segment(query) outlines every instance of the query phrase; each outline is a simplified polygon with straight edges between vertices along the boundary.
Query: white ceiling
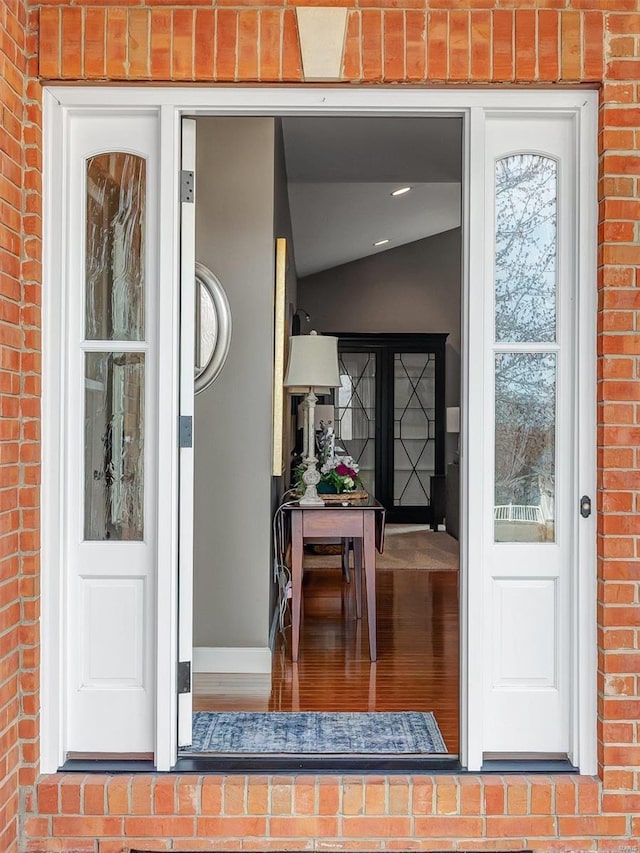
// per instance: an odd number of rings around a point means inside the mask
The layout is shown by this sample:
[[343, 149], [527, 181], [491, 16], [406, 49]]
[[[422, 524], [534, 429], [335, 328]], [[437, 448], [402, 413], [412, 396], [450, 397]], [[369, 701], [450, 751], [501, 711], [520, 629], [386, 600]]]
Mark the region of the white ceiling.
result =
[[[312, 118], [283, 118], [282, 123], [297, 276], [302, 277], [458, 227], [460, 223], [461, 201], [462, 124], [459, 118], [390, 118], [356, 117]], [[401, 197], [391, 197], [392, 190], [406, 185], [412, 186], [412, 191]], [[372, 243], [387, 238], [390, 243], [375, 248]]]
[[[411, 192], [399, 197], [392, 197], [390, 193], [399, 187], [397, 183], [291, 183], [289, 187], [289, 199], [292, 218], [297, 274], [302, 277], [458, 227], [460, 223], [460, 183], [429, 183], [413, 184]], [[386, 238], [390, 241], [383, 246], [374, 248], [373, 243]]]
[[382, 118], [378, 117], [294, 117], [282, 119], [288, 178], [292, 182], [323, 182], [328, 181], [369, 182], [459, 182], [461, 178], [462, 122], [461, 118], [409, 117]]

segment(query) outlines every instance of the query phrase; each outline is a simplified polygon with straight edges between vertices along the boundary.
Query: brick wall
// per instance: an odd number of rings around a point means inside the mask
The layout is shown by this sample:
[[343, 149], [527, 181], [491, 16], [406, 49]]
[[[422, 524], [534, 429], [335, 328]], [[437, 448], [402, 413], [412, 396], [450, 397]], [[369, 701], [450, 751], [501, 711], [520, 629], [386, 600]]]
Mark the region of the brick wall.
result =
[[[638, 179], [640, 175], [640, 0], [309, 0], [349, 6], [343, 81], [352, 83], [600, 85], [598, 526], [599, 630], [598, 731], [601, 782], [576, 778], [508, 777], [352, 779], [324, 778], [111, 777], [53, 776], [29, 790], [34, 767], [24, 768], [26, 829], [29, 850], [69, 850], [111, 853], [136, 848], [184, 850], [302, 848], [315, 836], [317, 846], [356, 849], [508, 849], [512, 848], [609, 850], [640, 849], [640, 514], [640, 266]], [[293, 2], [272, 0], [45, 0], [32, 3], [32, 15], [40, 14], [39, 74], [47, 80], [225, 82], [303, 82]], [[8, 614], [17, 614], [18, 582], [25, 596], [35, 596], [36, 555], [18, 552], [36, 547], [37, 507], [37, 410], [32, 408], [37, 390], [37, 314], [39, 272], [34, 238], [39, 232], [37, 92], [28, 88], [25, 118], [35, 124], [12, 135], [2, 125], [3, 140], [24, 132], [30, 147], [22, 153], [13, 145], [14, 178], [5, 185], [13, 191], [2, 231], [12, 274], [3, 276], [3, 319], [11, 333], [1, 380], [9, 383], [8, 410], [10, 484], [4, 497], [7, 565], [2, 588]], [[32, 706], [37, 661], [36, 604], [27, 598], [22, 604], [23, 729], [23, 758], [34, 762]], [[16, 762], [15, 731], [16, 701], [9, 696], [0, 724], [10, 761]], [[8, 628], [6, 680], [15, 687], [17, 628]], [[22, 78], [5, 62], [9, 87], [19, 96]], [[34, 328], [16, 329], [19, 315]], [[27, 190], [20, 196], [23, 169]]]
[[273, 777], [255, 776], [86, 776], [78, 775], [44, 777], [38, 788], [39, 815], [27, 818], [25, 828], [30, 839], [25, 849], [33, 853], [72, 849], [76, 853], [128, 853], [129, 849], [160, 851], [262, 851], [307, 850], [405, 851], [522, 850], [634, 851], [639, 849], [640, 817], [624, 813], [602, 814], [600, 807], [600, 784], [590, 777], [460, 776]]
[[0, 851], [16, 850], [19, 783], [32, 784], [35, 778], [34, 751], [38, 651], [37, 604], [38, 575], [39, 387], [40, 268], [39, 263], [40, 207], [40, 141], [37, 85], [28, 82], [29, 75], [37, 74], [35, 34], [31, 34], [24, 0], [3, 0], [0, 9]]

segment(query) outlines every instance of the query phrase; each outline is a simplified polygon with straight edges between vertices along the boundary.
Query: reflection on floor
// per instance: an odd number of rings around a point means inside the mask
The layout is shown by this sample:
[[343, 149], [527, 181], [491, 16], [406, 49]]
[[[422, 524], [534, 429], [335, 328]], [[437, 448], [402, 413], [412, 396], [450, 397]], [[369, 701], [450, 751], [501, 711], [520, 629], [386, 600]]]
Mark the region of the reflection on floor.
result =
[[[385, 711], [414, 710], [433, 711], [450, 754], [458, 751], [459, 680], [458, 573], [453, 564], [444, 570], [429, 568], [429, 537], [450, 537], [425, 532], [426, 542], [422, 571], [416, 566], [403, 566], [415, 571], [379, 568], [377, 577], [378, 662], [369, 661], [366, 617], [356, 621], [353, 583], [346, 585], [338, 567], [327, 567], [333, 558], [324, 558], [324, 567], [316, 554], [307, 560], [303, 588], [303, 620], [299, 662], [293, 665], [288, 643], [289, 632], [277, 639], [272, 676], [195, 675], [194, 710], [284, 710]], [[457, 553], [457, 542], [438, 539], [438, 552]], [[403, 537], [391, 535], [387, 540], [388, 557], [398, 553], [391, 541]]]

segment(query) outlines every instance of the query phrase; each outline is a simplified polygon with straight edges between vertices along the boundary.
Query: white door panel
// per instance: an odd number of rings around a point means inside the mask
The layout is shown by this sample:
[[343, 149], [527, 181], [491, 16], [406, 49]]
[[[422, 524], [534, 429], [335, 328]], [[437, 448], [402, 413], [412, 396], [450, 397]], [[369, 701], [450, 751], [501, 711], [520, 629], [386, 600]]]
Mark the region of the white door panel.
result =
[[574, 359], [572, 306], [575, 292], [575, 125], [568, 115], [513, 114], [486, 116], [485, 158], [484, 445], [483, 583], [485, 648], [483, 753], [570, 753], [569, 728], [571, 705], [571, 609], [573, 506]]
[[70, 120], [70, 141], [67, 165], [70, 197], [67, 253], [69, 293], [67, 359], [69, 391], [66, 452], [71, 475], [66, 482], [68, 508], [66, 534], [68, 558], [66, 584], [68, 602], [65, 641], [67, 674], [66, 748], [68, 752], [148, 753], [154, 750], [156, 518], [155, 498], [157, 439], [155, 341], [157, 246], [158, 121], [154, 112], [125, 115], [75, 116]]
[[[194, 194], [191, 201], [182, 201], [180, 241], [181, 251], [181, 271], [180, 378], [180, 416], [191, 418], [193, 432], [194, 411], [195, 295], [196, 291], [195, 272], [195, 178], [196, 156], [196, 123], [194, 119], [182, 118], [182, 169], [194, 174]], [[179, 609], [178, 628], [179, 634], [178, 653], [179, 663], [191, 667], [193, 651], [193, 528], [194, 506], [194, 446], [195, 434], [192, 433], [191, 447], [180, 447], [180, 502], [179, 559]], [[178, 746], [186, 746], [192, 743], [192, 691], [178, 694]]]

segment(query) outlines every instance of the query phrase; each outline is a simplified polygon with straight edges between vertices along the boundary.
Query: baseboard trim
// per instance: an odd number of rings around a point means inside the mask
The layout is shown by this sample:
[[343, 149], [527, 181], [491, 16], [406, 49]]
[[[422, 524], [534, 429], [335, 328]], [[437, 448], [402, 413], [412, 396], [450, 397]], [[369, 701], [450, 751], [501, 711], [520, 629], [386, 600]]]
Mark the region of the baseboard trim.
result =
[[270, 674], [272, 666], [272, 653], [270, 647], [194, 647], [193, 652], [193, 673], [235, 673]]

